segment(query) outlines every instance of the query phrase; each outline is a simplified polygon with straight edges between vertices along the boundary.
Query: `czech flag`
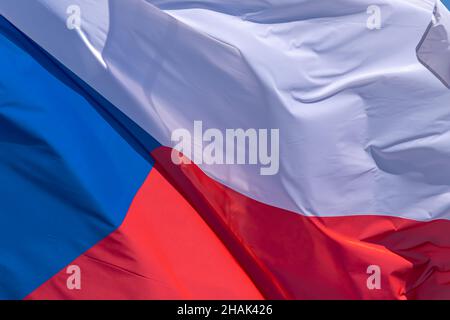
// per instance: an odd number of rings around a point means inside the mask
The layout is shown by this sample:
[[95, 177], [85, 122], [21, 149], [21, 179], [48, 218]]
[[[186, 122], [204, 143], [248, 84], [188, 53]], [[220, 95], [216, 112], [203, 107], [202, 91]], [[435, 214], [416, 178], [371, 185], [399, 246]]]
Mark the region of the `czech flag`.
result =
[[446, 0], [26, 0], [0, 0], [0, 299], [450, 299], [450, 14]]

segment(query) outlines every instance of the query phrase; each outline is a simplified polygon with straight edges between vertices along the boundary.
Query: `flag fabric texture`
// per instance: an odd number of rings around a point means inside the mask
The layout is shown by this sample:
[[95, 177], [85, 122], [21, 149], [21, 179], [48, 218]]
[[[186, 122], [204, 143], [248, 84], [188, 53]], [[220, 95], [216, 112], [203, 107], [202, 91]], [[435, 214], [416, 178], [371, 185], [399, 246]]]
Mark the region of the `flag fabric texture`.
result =
[[[443, 0], [80, 0], [4, 0], [0, 2], [0, 274], [0, 299], [450, 299], [450, 14]], [[229, 129], [279, 130], [279, 163], [277, 172], [265, 176], [256, 165], [173, 162], [173, 132], [182, 127], [193, 133], [198, 120], [207, 129], [225, 132]], [[80, 269], [80, 287], [70, 288], [71, 265]]]

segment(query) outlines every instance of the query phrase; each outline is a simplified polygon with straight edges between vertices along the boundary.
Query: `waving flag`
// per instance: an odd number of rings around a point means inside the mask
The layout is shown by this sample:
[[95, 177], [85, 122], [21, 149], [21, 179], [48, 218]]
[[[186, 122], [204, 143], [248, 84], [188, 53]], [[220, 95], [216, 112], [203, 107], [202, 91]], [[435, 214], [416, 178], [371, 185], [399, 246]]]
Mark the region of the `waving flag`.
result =
[[276, 299], [450, 299], [450, 12], [440, 0], [102, 0], [5, 0], [0, 3], [0, 162], [0, 217], [0, 298], [59, 299], [269, 298]]

